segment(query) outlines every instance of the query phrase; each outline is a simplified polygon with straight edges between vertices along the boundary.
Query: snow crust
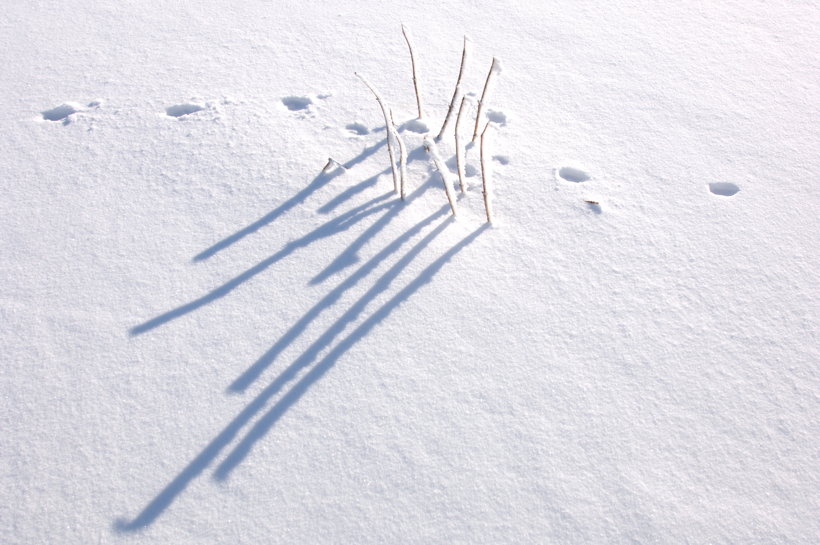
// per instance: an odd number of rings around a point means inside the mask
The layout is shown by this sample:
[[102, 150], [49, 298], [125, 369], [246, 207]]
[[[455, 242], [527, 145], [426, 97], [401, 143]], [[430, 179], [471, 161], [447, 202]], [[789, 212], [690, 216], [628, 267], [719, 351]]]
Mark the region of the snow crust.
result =
[[[818, 199], [820, 91], [817, 68], [819, 11], [809, 3], [513, 2], [226, 2], [80, 2], [71, 5], [53, 1], [8, 3], [0, 24], [2, 158], [0, 340], [3, 356], [0, 535], [9, 544], [464, 543], [817, 543], [820, 539], [820, 452], [818, 448]], [[422, 146], [424, 135], [405, 129], [408, 185], [404, 202], [393, 193], [384, 120], [356, 70], [379, 86], [401, 127], [417, 117], [402, 22], [412, 30], [427, 124], [438, 131], [452, 96], [465, 33], [473, 37], [462, 91], [479, 94], [493, 56], [505, 60], [485, 107], [496, 119], [486, 155], [493, 158], [494, 226], [485, 225], [477, 144], [468, 148], [467, 193], [457, 197], [458, 219], [452, 219], [439, 175]], [[452, 126], [436, 145], [444, 163], [453, 166]]]

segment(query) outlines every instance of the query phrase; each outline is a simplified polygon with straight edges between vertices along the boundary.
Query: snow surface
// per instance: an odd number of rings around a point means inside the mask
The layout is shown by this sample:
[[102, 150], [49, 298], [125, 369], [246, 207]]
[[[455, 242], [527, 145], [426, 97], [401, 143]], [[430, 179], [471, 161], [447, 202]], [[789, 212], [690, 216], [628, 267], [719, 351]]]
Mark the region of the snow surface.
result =
[[[2, 543], [361, 543], [818, 543], [820, 474], [818, 348], [818, 227], [820, 11], [814, 2], [466, 2], [183, 2], [7, 2], [0, 17], [2, 164], [2, 414]], [[436, 135], [452, 95], [465, 33], [473, 40], [463, 91], [479, 93], [493, 55], [505, 61], [486, 106], [498, 125], [491, 140], [496, 224], [484, 226], [477, 145], [469, 149], [468, 190], [451, 221], [440, 179], [421, 146], [423, 135], [407, 130], [409, 194], [404, 204], [393, 195], [382, 116], [371, 94], [352, 73], [358, 70], [382, 90], [399, 125], [415, 118], [415, 98], [401, 22], [413, 32], [427, 127]], [[449, 135], [438, 146], [449, 165], [454, 149]]]

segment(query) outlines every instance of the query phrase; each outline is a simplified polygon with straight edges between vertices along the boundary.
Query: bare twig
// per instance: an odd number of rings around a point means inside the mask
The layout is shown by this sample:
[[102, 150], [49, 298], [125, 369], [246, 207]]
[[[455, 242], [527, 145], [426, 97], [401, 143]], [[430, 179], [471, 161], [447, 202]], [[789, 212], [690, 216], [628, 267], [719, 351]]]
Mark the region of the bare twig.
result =
[[391, 142], [391, 136], [396, 136], [385, 104], [380, 95], [373, 85], [368, 80], [358, 73], [354, 74], [361, 79], [374, 95], [382, 111], [385, 122], [387, 144], [390, 160], [394, 186], [394, 191], [398, 193], [399, 189], [398, 177], [396, 172], [394, 151]]
[[336, 164], [336, 168], [341, 168], [342, 170], [346, 170], [344, 166], [336, 160], [331, 157], [329, 157], [327, 162], [323, 168], [322, 171], [326, 173], [330, 172], [332, 167]]
[[480, 147], [480, 158], [482, 175], [483, 197], [486, 214], [487, 222], [492, 224], [491, 201], [491, 194], [490, 173], [485, 163], [485, 142], [487, 133], [490, 126], [489, 121], [485, 126], [481, 134]]
[[455, 202], [455, 198], [449, 174], [449, 171], [446, 166], [442, 161], [438, 153], [436, 145], [433, 140], [428, 137], [424, 139], [424, 149], [431, 155], [434, 165], [439, 172], [442, 179], [448, 201], [453, 215], [457, 215]]
[[440, 130], [435, 140], [439, 142], [442, 138], [445, 130], [451, 119], [454, 109], [456, 103], [460, 94], [460, 86], [466, 64], [468, 40], [465, 35], [461, 63], [454, 92], [447, 113]]
[[409, 34], [405, 25], [402, 25], [402, 32], [409, 49], [411, 61], [413, 80], [417, 103], [418, 114], [418, 118], [421, 119], [423, 115], [419, 89], [414, 51]]
[[472, 142], [475, 142], [478, 136], [479, 125], [481, 121], [485, 102], [493, 73], [497, 71], [499, 63], [497, 58], [493, 57], [492, 63], [486, 79], [485, 83], [479, 103], [476, 115], [476, 120]]
[[465, 104], [468, 102], [466, 97], [462, 97], [456, 121], [455, 130], [455, 139], [456, 161], [460, 187], [460, 191], [464, 193], [466, 192], [465, 177], [465, 167], [460, 135], [460, 130], [462, 114], [465, 109]]
[[394, 120], [392, 110], [390, 110], [390, 118], [393, 132], [399, 147], [400, 180], [400, 195], [402, 200], [405, 200], [406, 192], [406, 181], [407, 177], [406, 172], [406, 162], [407, 154], [406, 147], [399, 133]]

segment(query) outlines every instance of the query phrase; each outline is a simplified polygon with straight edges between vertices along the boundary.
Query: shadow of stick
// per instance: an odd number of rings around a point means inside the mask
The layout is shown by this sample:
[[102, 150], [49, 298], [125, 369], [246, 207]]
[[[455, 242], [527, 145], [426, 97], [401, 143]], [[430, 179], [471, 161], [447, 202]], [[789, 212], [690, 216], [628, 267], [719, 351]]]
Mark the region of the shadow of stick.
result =
[[[292, 197], [264, 216], [244, 228], [216, 243], [192, 258], [194, 262], [202, 261], [210, 257], [271, 223], [297, 205], [302, 203], [313, 193], [344, 172], [344, 170], [338, 169], [330, 173], [322, 172], [305, 187]], [[349, 169], [373, 154], [386, 143], [385, 139], [365, 149], [357, 156], [343, 164], [344, 169]], [[366, 180], [375, 182], [375, 178]], [[367, 187], [374, 184], [370, 183]]]
[[[354, 264], [358, 261], [358, 252], [366, 243], [372, 239], [383, 229], [388, 225], [401, 210], [404, 206], [400, 206], [390, 210], [373, 223], [363, 232], [326, 267], [309, 281], [309, 285], [315, 285], [322, 282], [334, 274]], [[422, 184], [401, 203], [405, 206], [419, 197], [431, 187], [433, 179], [432, 177]]]
[[[225, 480], [232, 470], [246, 458], [255, 444], [265, 436], [271, 428], [307, 391], [316, 382], [353, 346], [371, 331], [373, 327], [388, 317], [400, 304], [408, 299], [423, 286], [431, 281], [444, 265], [486, 229], [488, 224], [484, 224], [426, 267], [417, 277], [374, 312], [339, 343], [280, 399], [267, 413], [260, 418], [217, 468], [214, 473], [214, 479]], [[389, 287], [391, 283], [431, 240], [437, 236], [453, 219], [448, 218], [414, 247], [400, 260], [358, 301], [328, 330], [328, 334], [334, 335], [341, 332], [347, 324], [356, 319], [368, 303]], [[305, 353], [314, 356], [319, 353], [314, 346]], [[291, 375], [295, 373], [288, 369], [285, 373]], [[301, 366], [308, 365], [304, 361]]]
[[[431, 281], [434, 275], [456, 254], [485, 230], [486, 224], [465, 238], [423, 270], [420, 275], [375, 312], [344, 339], [279, 401], [247, 435], [242, 442], [218, 468], [216, 476], [224, 478], [246, 456], [250, 449], [304, 393], [314, 383], [345, 353], [397, 307], [425, 284]], [[193, 479], [201, 474], [253, 416], [263, 409], [269, 399], [277, 392], [281, 385], [274, 381], [245, 407], [151, 502], [132, 520], [117, 519], [113, 525], [115, 531], [124, 533], [137, 531], [152, 524], [185, 489]], [[378, 281], [380, 292], [387, 288], [392, 280], [436, 236], [453, 220], [448, 219], [412, 249]], [[369, 302], [368, 294], [360, 300]], [[369, 290], [370, 299], [377, 293]]]
[[190, 302], [162, 314], [129, 330], [131, 336], [139, 335], [196, 310], [205, 305], [225, 296], [238, 287], [295, 251], [323, 238], [331, 236], [345, 230], [357, 222], [386, 208], [388, 209], [398, 205], [400, 201], [393, 201], [376, 206], [377, 203], [390, 197], [391, 193], [386, 193], [343, 214], [327, 222], [306, 235], [287, 244], [280, 250], [259, 263], [204, 295]]
[[344, 171], [338, 170], [331, 173], [321, 173], [304, 188], [297, 193], [292, 197], [264, 216], [246, 227], [227, 237], [193, 257], [194, 262], [202, 261], [209, 258], [220, 251], [232, 245], [240, 240], [264, 227], [297, 205], [302, 203], [313, 193], [325, 185]]
[[276, 343], [228, 387], [229, 392], [240, 392], [245, 390], [281, 353], [287, 347], [325, 310], [329, 308], [341, 298], [343, 294], [372, 272], [376, 267], [390, 255], [400, 249], [402, 245], [411, 239], [430, 223], [447, 212], [447, 206], [442, 208], [415, 225], [409, 230], [398, 237], [360, 267], [347, 278], [339, 284], [317, 303], [290, 328]]

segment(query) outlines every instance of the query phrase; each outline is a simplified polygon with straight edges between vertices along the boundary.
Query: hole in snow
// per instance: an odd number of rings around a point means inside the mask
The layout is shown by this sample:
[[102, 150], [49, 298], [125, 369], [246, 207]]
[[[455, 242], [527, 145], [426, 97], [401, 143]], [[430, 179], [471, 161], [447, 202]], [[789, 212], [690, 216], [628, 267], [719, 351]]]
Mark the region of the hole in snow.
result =
[[709, 188], [710, 192], [716, 195], [724, 196], [728, 197], [734, 195], [740, 191], [740, 187], [735, 184], [726, 182], [716, 182], [709, 184]]
[[200, 111], [204, 109], [203, 107], [195, 104], [184, 104], [174, 105], [166, 108], [166, 115], [173, 117], [180, 117], [194, 113]]
[[[471, 177], [476, 176], [478, 172], [477, 168], [473, 165], [465, 162], [464, 167], [464, 173], [467, 177]], [[450, 170], [457, 173], [457, 160], [455, 156], [451, 156], [445, 163]]]
[[496, 155], [491, 158], [503, 165], [508, 165], [510, 161], [508, 157], [509, 156], [501, 155]]
[[409, 121], [404, 124], [404, 128], [409, 131], [421, 134], [429, 133], [429, 127], [425, 122], [420, 119], [414, 119]]
[[289, 110], [294, 111], [307, 110], [313, 103], [310, 98], [304, 96], [300, 97], [296, 96], [290, 96], [282, 98], [282, 102]]
[[503, 112], [491, 110], [488, 110], [486, 115], [490, 122], [496, 123], [500, 126], [506, 126], [507, 122], [507, 116]]
[[366, 135], [370, 132], [366, 126], [360, 123], [351, 123], [345, 126], [346, 129], [353, 134], [361, 136], [362, 135]]
[[51, 121], [59, 121], [65, 119], [70, 115], [76, 113], [77, 109], [73, 106], [69, 104], [63, 104], [52, 109], [41, 112], [43, 119]]
[[584, 182], [590, 179], [590, 176], [585, 172], [583, 170], [572, 167], [561, 167], [558, 172], [559, 176], [566, 181], [574, 182], [577, 183]]
[[585, 200], [585, 202], [590, 210], [591, 210], [596, 214], [601, 214], [602, 210], [601, 206], [599, 202], [594, 200]]

